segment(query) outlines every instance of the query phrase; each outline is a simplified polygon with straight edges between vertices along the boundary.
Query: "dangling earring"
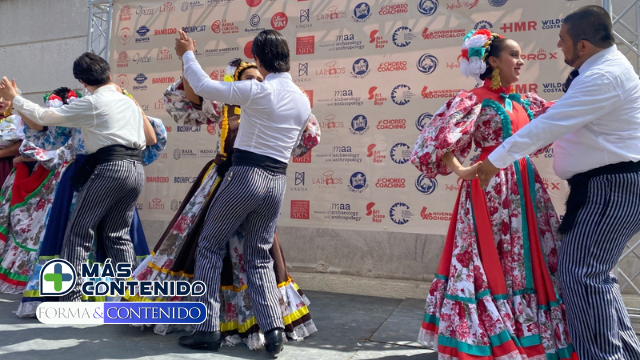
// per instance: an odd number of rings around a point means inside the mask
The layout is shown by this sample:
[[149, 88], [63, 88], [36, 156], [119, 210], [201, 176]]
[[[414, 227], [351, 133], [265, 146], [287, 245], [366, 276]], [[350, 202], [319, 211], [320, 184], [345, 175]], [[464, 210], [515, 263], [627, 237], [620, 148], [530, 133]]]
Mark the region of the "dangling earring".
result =
[[491, 76], [491, 84], [490, 88], [493, 90], [497, 90], [498, 89], [502, 86], [501, 81], [499, 74], [499, 70], [497, 67], [492, 71]]

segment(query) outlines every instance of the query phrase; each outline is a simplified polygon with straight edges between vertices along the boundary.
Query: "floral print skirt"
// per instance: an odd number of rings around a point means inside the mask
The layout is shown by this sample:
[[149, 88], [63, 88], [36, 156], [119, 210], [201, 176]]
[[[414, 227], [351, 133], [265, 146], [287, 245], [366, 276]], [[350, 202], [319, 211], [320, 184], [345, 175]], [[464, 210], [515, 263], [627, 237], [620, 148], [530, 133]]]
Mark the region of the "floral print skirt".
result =
[[480, 187], [478, 180], [464, 181], [459, 193], [440, 263], [426, 302], [426, 310], [418, 341], [437, 350], [441, 359], [577, 359], [569, 338], [564, 307], [561, 300], [556, 276], [558, 243], [557, 232], [558, 220], [542, 180], [527, 157], [500, 171], [491, 181], [486, 191]]

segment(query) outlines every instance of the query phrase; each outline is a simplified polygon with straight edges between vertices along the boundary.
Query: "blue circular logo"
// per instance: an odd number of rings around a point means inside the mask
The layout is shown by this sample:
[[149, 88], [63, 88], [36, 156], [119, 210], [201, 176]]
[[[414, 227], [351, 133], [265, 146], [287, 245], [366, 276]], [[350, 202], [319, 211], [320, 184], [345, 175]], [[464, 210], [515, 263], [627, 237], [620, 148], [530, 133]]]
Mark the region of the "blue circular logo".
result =
[[357, 5], [354, 9], [354, 17], [361, 20], [366, 19], [370, 14], [370, 7], [366, 2], [362, 2]]
[[363, 58], [358, 58], [353, 64], [352, 69], [353, 73], [359, 76], [365, 75], [368, 72], [369, 68], [369, 64], [367, 60]]
[[148, 78], [143, 73], [139, 73], [135, 78], [134, 76], [134, 81], [138, 84], [140, 85], [144, 83]]
[[186, 1], [181, 4], [181, 9], [184, 13], [185, 12], [189, 9], [189, 5], [188, 1]]
[[53, 259], [45, 263], [40, 270], [39, 275], [40, 284], [39, 285], [39, 291], [40, 295], [57, 296], [61, 296], [70, 292], [76, 284], [77, 276], [75, 268], [68, 261], [61, 259]]
[[400, 84], [395, 87], [392, 91], [391, 96], [392, 101], [396, 104], [401, 106], [405, 105], [410, 102], [411, 95], [410, 91], [410, 87], [404, 84]]
[[350, 184], [353, 189], [359, 190], [365, 188], [367, 184], [366, 176], [364, 173], [360, 172], [355, 172], [350, 178]]
[[416, 188], [419, 192], [423, 194], [428, 195], [432, 194], [436, 189], [438, 184], [436, 179], [432, 179], [427, 177], [423, 174], [420, 174], [417, 179], [415, 184]]
[[409, 207], [407, 204], [399, 202], [391, 206], [389, 213], [390, 218], [394, 223], [399, 225], [403, 225], [409, 222], [409, 220], [412, 215]]
[[489, 4], [492, 6], [497, 7], [501, 7], [506, 4], [508, 0], [489, 0]]
[[474, 30], [488, 29], [492, 29], [493, 27], [492, 23], [486, 20], [482, 20], [478, 22], [477, 22], [474, 27]]
[[438, 65], [438, 59], [434, 55], [428, 54], [423, 54], [417, 62], [417, 69], [422, 73], [428, 75], [433, 73], [436, 69]]
[[405, 47], [409, 45], [414, 37], [410, 28], [406, 26], [402, 26], [397, 28], [394, 32], [392, 36], [392, 40], [396, 46], [401, 47]]
[[410, 158], [411, 154], [411, 148], [405, 143], [397, 143], [391, 148], [390, 152], [390, 156], [393, 162], [397, 164], [404, 164], [408, 162]]
[[259, 15], [255, 14], [253, 14], [250, 18], [250, 24], [252, 27], [256, 27], [260, 25], [260, 20], [261, 20]]
[[437, 10], [439, 5], [438, 0], [420, 0], [418, 4], [418, 11], [422, 14], [428, 16], [430, 16], [434, 14]]
[[357, 132], [361, 132], [366, 130], [368, 126], [368, 121], [365, 115], [359, 114], [361, 115], [357, 115], [352, 119], [351, 123], [351, 127], [353, 131]]
[[420, 115], [416, 121], [416, 127], [421, 133], [423, 130], [425, 125], [432, 119], [433, 115], [433, 114], [427, 112]]

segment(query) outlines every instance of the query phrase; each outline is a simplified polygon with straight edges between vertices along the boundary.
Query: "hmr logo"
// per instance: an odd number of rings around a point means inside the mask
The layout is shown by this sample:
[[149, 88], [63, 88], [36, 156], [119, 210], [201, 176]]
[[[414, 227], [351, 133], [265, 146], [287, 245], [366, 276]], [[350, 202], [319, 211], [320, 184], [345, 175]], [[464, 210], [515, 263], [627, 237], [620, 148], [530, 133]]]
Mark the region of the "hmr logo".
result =
[[349, 190], [356, 193], [361, 193], [368, 188], [367, 179], [365, 174], [361, 172], [356, 172], [352, 174], [350, 178], [350, 182], [348, 186]]
[[417, 69], [422, 73], [428, 75], [433, 73], [437, 69], [438, 63], [438, 59], [434, 55], [428, 54], [424, 54], [417, 60]]
[[353, 14], [352, 21], [358, 23], [363, 23], [367, 21], [371, 16], [372, 15], [370, 7], [367, 2], [364, 2], [357, 4], [354, 9]]
[[427, 112], [420, 115], [416, 121], [416, 127], [421, 133], [423, 130], [425, 125], [432, 119], [433, 115], [433, 114]]
[[405, 47], [411, 44], [411, 41], [416, 37], [412, 32], [411, 28], [404, 26], [402, 26], [397, 28], [394, 32], [392, 36], [392, 40], [395, 45], [399, 47]]
[[409, 222], [410, 218], [414, 215], [410, 212], [410, 208], [407, 204], [399, 202], [391, 206], [389, 213], [391, 220], [396, 224], [400, 225], [404, 225]]
[[369, 129], [368, 120], [365, 115], [359, 114], [361, 115], [357, 115], [352, 119], [350, 132], [354, 135], [362, 135], [368, 131]]
[[413, 95], [410, 90], [411, 90], [410, 86], [403, 84], [395, 86], [391, 93], [391, 98], [394, 103], [401, 106], [406, 105], [411, 99]]
[[408, 162], [410, 158], [411, 154], [411, 149], [408, 144], [402, 143], [397, 143], [391, 148], [390, 152], [390, 156], [393, 162], [397, 164], [404, 164]]
[[420, 174], [417, 179], [415, 185], [417, 190], [423, 194], [428, 195], [432, 194], [436, 189], [438, 184], [436, 179], [432, 179], [427, 177], [423, 174]]
[[367, 60], [364, 58], [359, 58], [353, 63], [352, 68], [351, 77], [353, 78], [362, 79], [366, 77], [370, 72], [369, 64]]
[[427, 16], [431, 16], [432, 15], [437, 11], [439, 3], [438, 0], [420, 0], [418, 4], [418, 11], [422, 14]]
[[494, 7], [501, 7], [506, 4], [508, 0], [488, 0], [490, 5]]
[[39, 291], [42, 296], [63, 296], [70, 292], [76, 284], [77, 276], [75, 268], [67, 261], [62, 259], [54, 259], [47, 262], [40, 271], [40, 282]]

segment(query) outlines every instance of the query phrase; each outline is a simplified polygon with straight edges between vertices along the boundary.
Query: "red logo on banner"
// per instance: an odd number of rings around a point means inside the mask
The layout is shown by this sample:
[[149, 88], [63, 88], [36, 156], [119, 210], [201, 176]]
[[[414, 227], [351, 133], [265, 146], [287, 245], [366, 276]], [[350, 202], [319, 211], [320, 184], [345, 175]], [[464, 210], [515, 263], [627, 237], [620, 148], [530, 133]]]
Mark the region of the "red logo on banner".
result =
[[515, 92], [520, 94], [533, 93], [538, 93], [538, 84], [534, 83], [524, 83], [522, 84], [514, 84], [513, 83]]
[[131, 9], [129, 5], [125, 5], [121, 8], [120, 17], [120, 21], [126, 21], [131, 19]]
[[536, 53], [530, 54], [522, 54], [520, 55], [521, 59], [530, 61], [533, 60], [547, 60], [558, 59], [557, 54], [559, 53], [555, 52], [547, 52], [547, 51], [543, 49], [539, 49]]
[[308, 220], [310, 213], [310, 200], [291, 200], [290, 213], [290, 219], [303, 219]]
[[314, 54], [315, 50], [315, 40], [314, 36], [305, 36], [303, 37], [297, 37], [296, 40], [296, 55], [303, 55]]
[[155, 198], [150, 202], [148, 203], [150, 211], [151, 210], [164, 210], [164, 205], [161, 200], [160, 198]]
[[537, 31], [537, 21], [523, 21], [521, 22], [517, 22], [507, 23], [503, 24], [500, 28], [503, 33], [512, 32], [522, 32]]
[[368, 95], [368, 100], [374, 100], [374, 105], [381, 106], [382, 106], [387, 99], [387, 98], [382, 95], [381, 93], [377, 92], [376, 92], [378, 88], [374, 86], [370, 88], [368, 92], [369, 96]]
[[215, 135], [216, 133], [216, 129], [215, 125], [211, 124], [208, 124], [206, 130], [207, 128], [207, 132], [211, 135]]
[[366, 206], [366, 216], [371, 216], [372, 220], [372, 222], [377, 223], [381, 223], [382, 221], [386, 216], [386, 215], [380, 213], [380, 210], [374, 209], [374, 208], [376, 204], [373, 202], [369, 202]]
[[428, 208], [423, 206], [422, 211], [421, 209], [420, 215], [423, 220], [440, 221], [450, 221], [453, 215], [452, 213], [446, 212], [430, 212], [429, 213]]
[[256, 7], [260, 5], [262, 1], [263, 0], [246, 0], [247, 5], [250, 7]]
[[128, 67], [128, 62], [129, 62], [127, 53], [125, 51], [121, 51], [123, 52], [120, 52], [117, 61], [117, 66], [118, 68], [123, 67]]
[[117, 83], [121, 88], [125, 88], [125, 90], [128, 86], [128, 79], [127, 75], [123, 74], [119, 74], [117, 78]]
[[172, 132], [172, 126], [169, 126], [165, 125], [165, 129], [168, 133]]
[[211, 30], [215, 33], [220, 33], [221, 30], [220, 29], [221, 21], [219, 20], [217, 20], [213, 22], [211, 26]]
[[284, 29], [287, 25], [288, 23], [288, 19], [287, 15], [283, 12], [279, 12], [275, 14], [274, 14], [272, 18], [271, 19], [271, 25], [274, 30], [280, 31]]
[[127, 27], [123, 27], [119, 32], [118, 36], [119, 40], [122, 45], [126, 45], [129, 41], [131, 37], [131, 30]]
[[310, 107], [313, 108], [313, 90], [303, 90], [303, 91], [306, 95], [308, 98], [310, 102]]
[[251, 59], [255, 58], [253, 56], [252, 49], [251, 51], [253, 40], [250, 40], [244, 47], [244, 53], [247, 58]]
[[312, 158], [311, 154], [311, 150], [304, 155], [299, 157], [292, 157], [292, 162], [295, 163], [311, 163], [311, 158]]
[[377, 30], [372, 30], [370, 33], [370, 43], [374, 43], [376, 48], [384, 48], [385, 46], [388, 42], [388, 40], [383, 40], [383, 36], [378, 36], [379, 31]]
[[367, 157], [369, 157], [373, 159], [373, 163], [383, 163], [384, 159], [386, 159], [386, 155], [382, 154], [382, 152], [378, 150], [374, 150], [376, 146], [376, 144], [370, 144], [367, 148]]

